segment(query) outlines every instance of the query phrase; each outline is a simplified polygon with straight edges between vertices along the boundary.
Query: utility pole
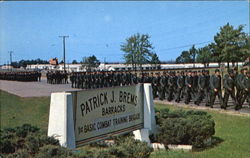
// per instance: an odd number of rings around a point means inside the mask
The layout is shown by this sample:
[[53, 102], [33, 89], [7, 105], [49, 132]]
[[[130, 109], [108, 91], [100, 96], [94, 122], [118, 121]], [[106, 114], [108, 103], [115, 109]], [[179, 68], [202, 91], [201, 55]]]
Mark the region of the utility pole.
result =
[[66, 62], [65, 57], [65, 38], [66, 38], [70, 37], [68, 36], [63, 35], [65, 36], [60, 36], [58, 37], [63, 38], [63, 56], [64, 68], [64, 72], [66, 72], [65, 63]]
[[10, 64], [10, 68], [11, 70], [12, 61], [12, 57], [13, 51], [9, 51], [8, 53], [10, 54], [10, 63], [9, 66]]

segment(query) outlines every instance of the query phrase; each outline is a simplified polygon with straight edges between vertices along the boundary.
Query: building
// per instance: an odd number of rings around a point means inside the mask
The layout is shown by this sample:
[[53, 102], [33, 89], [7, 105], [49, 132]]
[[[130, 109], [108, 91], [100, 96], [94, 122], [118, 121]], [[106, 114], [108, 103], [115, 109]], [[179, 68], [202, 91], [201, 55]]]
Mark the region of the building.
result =
[[[190, 63], [186, 63], [188, 64], [162, 64], [158, 66], [160, 67], [156, 67], [153, 65], [147, 64], [143, 64], [142, 67], [143, 70], [162, 69], [173, 69], [194, 68], [192, 67], [199, 68], [204, 68], [204, 64], [200, 63], [194, 63], [196, 64]], [[123, 63], [115, 64], [108, 64], [102, 63], [95, 69], [98, 70], [111, 71], [115, 71], [132, 70], [132, 65], [130, 64], [121, 64]], [[64, 65], [62, 64], [57, 65], [43, 64], [36, 64], [32, 65], [27, 65], [26, 69], [31, 70], [36, 70], [59, 71], [63, 71], [64, 69]], [[85, 71], [87, 70], [83, 68], [81, 64], [66, 64], [66, 71], [71, 72], [78, 72]], [[217, 63], [210, 63], [209, 66], [209, 68], [215, 67], [219, 67], [219, 64]], [[239, 61], [238, 66], [242, 66], [244, 63]], [[226, 65], [226, 63], [222, 63], [222, 65]], [[141, 68], [137, 67], [137, 71], [138, 70]], [[230, 66], [232, 66], [232, 63], [230, 63]]]

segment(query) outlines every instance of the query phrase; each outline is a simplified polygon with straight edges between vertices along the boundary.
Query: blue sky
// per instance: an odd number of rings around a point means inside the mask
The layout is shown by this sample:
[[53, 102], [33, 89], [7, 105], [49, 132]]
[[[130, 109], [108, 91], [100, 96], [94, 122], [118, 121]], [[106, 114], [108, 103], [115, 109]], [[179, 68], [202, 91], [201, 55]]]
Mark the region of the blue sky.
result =
[[53, 57], [57, 57], [62, 61], [62, 39], [57, 36], [62, 35], [70, 35], [66, 42], [66, 62], [70, 62], [74, 59], [80, 61], [85, 56], [96, 55], [99, 60], [112, 62], [117, 61], [124, 61], [123, 57], [123, 53], [120, 49], [120, 45], [130, 36], [136, 33], [146, 33], [151, 36], [150, 40], [155, 48], [154, 50], [162, 61], [173, 60], [184, 50], [188, 49], [192, 46], [184, 47], [184, 46], [201, 43], [195, 47], [201, 47], [213, 40], [213, 36], [218, 32], [220, 27], [224, 25], [228, 22], [232, 25], [236, 27], [241, 24], [245, 25], [245, 32], [249, 32], [249, 2], [245, 1], [189, 1], [185, 2], [177, 1], [160, 1], [156, 2], [150, 1], [132, 1], [128, 2], [122, 1], [117, 2], [111, 1], [96, 1], [92, 2], [86, 1], [75, 1], [51, 2], [47, 1], [43, 2], [1, 2], [0, 5], [0, 58], [0, 64], [8, 63], [9, 59], [8, 51], [14, 51], [13, 56], [13, 61], [17, 61], [23, 59], [34, 59], [39, 58], [47, 60]]

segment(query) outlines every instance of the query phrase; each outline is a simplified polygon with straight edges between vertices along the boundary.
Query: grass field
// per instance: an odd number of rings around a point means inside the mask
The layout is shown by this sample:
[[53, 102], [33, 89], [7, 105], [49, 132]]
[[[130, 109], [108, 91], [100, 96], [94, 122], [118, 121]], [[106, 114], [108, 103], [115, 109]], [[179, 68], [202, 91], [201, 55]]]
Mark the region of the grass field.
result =
[[[250, 118], [245, 116], [233, 116], [228, 114], [224, 114], [216, 112], [208, 111], [208, 113], [212, 115], [215, 121], [216, 125], [216, 130], [215, 137], [222, 141], [214, 147], [200, 151], [187, 152], [179, 151], [161, 151], [153, 152], [151, 155], [152, 158], [217, 158], [250, 158]], [[1, 106], [0, 110], [1, 122], [1, 128], [12, 127], [19, 126], [25, 123], [28, 123], [39, 127], [46, 131], [48, 126], [49, 104], [49, 97], [21, 98], [5, 92], [0, 91], [0, 102]], [[156, 104], [157, 109], [168, 108], [171, 110], [180, 109], [180, 107], [176, 107], [171, 105]]]
[[1, 128], [20, 126], [25, 123], [28, 123], [36, 126], [42, 129], [47, 131], [48, 124], [49, 110], [49, 105], [50, 101], [49, 97], [41, 97], [25, 98], [21, 98], [3, 91], [0, 91], [0, 102], [1, 106], [0, 110], [1, 124]]

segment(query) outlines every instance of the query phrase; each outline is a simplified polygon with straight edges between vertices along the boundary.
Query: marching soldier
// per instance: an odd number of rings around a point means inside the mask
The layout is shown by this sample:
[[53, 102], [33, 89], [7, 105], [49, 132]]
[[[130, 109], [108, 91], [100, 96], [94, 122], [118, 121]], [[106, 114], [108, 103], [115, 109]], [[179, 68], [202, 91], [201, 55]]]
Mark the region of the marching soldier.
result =
[[181, 94], [183, 90], [185, 83], [184, 73], [182, 70], [181, 72], [177, 77], [177, 91], [176, 100], [174, 100], [178, 103], [179, 103], [181, 98]]
[[243, 81], [245, 77], [245, 75], [246, 69], [241, 69], [240, 73], [238, 73], [235, 75], [235, 79], [236, 89], [237, 90], [236, 93], [236, 98], [238, 102], [240, 101], [243, 96], [243, 90], [244, 88]]
[[246, 75], [243, 80], [243, 86], [244, 84], [243, 93], [242, 92], [243, 96], [240, 101], [238, 105], [239, 106], [236, 106], [235, 110], [238, 110], [242, 108], [242, 106], [247, 99], [248, 99], [248, 103], [250, 107], [250, 72], [249, 70], [246, 74]]
[[192, 78], [191, 73], [192, 73], [190, 70], [185, 78], [186, 93], [185, 96], [185, 104], [189, 104], [190, 100], [191, 100], [192, 86]]
[[195, 101], [197, 97], [198, 87], [198, 78], [197, 71], [193, 71], [192, 74], [192, 95], [191, 93], [192, 97], [192, 100]]
[[195, 102], [194, 103], [199, 106], [199, 105], [203, 99], [205, 95], [203, 94], [205, 94], [206, 82], [206, 78], [205, 74], [206, 76], [205, 72], [207, 71], [203, 70], [202, 69], [202, 73], [203, 74], [199, 75], [198, 80], [198, 89], [197, 98]]
[[167, 81], [166, 72], [163, 72], [163, 76], [161, 76], [160, 81], [161, 92], [160, 96], [160, 100], [166, 99], [165, 98], [166, 91]]
[[206, 70], [205, 73], [205, 102], [206, 104], [205, 103], [206, 106], [210, 106], [210, 79], [209, 70]]
[[211, 76], [210, 80], [211, 94], [210, 103], [210, 107], [213, 108], [214, 103], [216, 96], [218, 96], [220, 103], [221, 108], [222, 108], [226, 109], [225, 108], [223, 104], [222, 94], [221, 87], [221, 80], [220, 71], [221, 70], [217, 69], [215, 70], [215, 74]]
[[159, 85], [158, 76], [157, 77], [155, 76], [151, 76], [152, 82], [153, 98], [155, 99], [157, 96], [157, 90]]
[[175, 76], [174, 72], [171, 72], [169, 77], [168, 80], [168, 96], [167, 100], [170, 101], [172, 101], [174, 98], [174, 94], [173, 96], [174, 92], [175, 82], [174, 83]]
[[234, 73], [232, 69], [229, 69], [228, 72], [229, 73], [225, 75], [223, 80], [224, 82], [223, 81], [223, 86], [225, 91], [224, 92], [224, 101], [223, 99], [224, 106], [223, 104], [224, 109], [226, 109], [229, 97], [229, 95], [230, 95], [232, 99], [236, 109], [237, 105], [237, 104], [235, 96], [235, 86], [234, 77]]
[[132, 74], [132, 78], [131, 81], [132, 79], [132, 84], [138, 84], [138, 79], [137, 74], [136, 72], [133, 76]]

